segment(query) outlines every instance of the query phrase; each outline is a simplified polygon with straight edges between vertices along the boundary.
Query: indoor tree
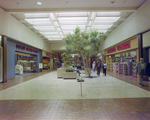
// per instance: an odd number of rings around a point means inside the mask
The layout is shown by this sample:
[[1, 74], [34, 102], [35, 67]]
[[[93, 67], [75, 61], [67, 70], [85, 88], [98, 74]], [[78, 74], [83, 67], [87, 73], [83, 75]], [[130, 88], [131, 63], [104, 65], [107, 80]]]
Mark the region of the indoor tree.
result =
[[72, 56], [69, 54], [63, 53], [62, 55], [61, 53], [62, 60], [64, 63], [64, 67], [66, 67], [71, 66], [71, 62]]
[[103, 33], [99, 32], [95, 29], [93, 29], [87, 32], [85, 31], [82, 32], [80, 29], [81, 28], [77, 26], [75, 29], [73, 34], [70, 33], [66, 34], [66, 36], [62, 39], [65, 41], [66, 45], [66, 50], [69, 52], [78, 52], [82, 57], [84, 65], [84, 67], [86, 74], [90, 76], [91, 72], [91, 58], [92, 56], [96, 56], [98, 54], [100, 46], [101, 46], [102, 40], [103, 42], [106, 38], [106, 35]]

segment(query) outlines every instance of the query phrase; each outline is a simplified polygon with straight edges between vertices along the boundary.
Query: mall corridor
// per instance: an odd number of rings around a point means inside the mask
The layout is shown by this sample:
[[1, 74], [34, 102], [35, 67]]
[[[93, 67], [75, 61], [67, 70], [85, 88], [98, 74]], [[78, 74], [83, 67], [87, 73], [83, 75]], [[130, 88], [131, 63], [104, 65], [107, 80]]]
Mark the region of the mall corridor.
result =
[[44, 71], [46, 72], [37, 73], [9, 80], [6, 83], [0, 84], [0, 120], [149, 120], [150, 116], [150, 87], [148, 82], [144, 82], [144, 87], [139, 86], [137, 79], [128, 76], [120, 75], [109, 72], [107, 76], [103, 76], [103, 73], [99, 76], [96, 75], [96, 72], [92, 72], [92, 77], [88, 78], [84, 73], [84, 71], [81, 71], [81, 77], [85, 80], [82, 84], [83, 91], [82, 92], [82, 97], [81, 94], [80, 83], [75, 79], [67, 79], [57, 78], [57, 71]]

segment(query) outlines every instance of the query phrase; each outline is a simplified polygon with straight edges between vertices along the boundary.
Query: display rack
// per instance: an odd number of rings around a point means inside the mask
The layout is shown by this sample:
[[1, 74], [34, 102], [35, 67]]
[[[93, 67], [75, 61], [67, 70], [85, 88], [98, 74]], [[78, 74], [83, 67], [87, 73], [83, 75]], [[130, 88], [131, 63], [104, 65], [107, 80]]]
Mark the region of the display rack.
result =
[[113, 63], [113, 71], [114, 73], [118, 73], [118, 63]]
[[137, 78], [136, 67], [137, 63], [136, 60], [132, 60], [131, 64], [132, 68], [132, 76]]
[[113, 69], [112, 58], [109, 58], [109, 71], [113, 71]]

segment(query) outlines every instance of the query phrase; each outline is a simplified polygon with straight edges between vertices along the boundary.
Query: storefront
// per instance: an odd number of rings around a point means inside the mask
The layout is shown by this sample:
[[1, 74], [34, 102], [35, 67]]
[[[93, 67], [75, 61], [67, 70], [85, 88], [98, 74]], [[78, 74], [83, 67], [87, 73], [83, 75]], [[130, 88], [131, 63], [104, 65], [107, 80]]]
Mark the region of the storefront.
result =
[[9, 79], [14, 78], [19, 76], [17, 75], [22, 76], [23, 76], [33, 73], [40, 72], [39, 65], [40, 62], [41, 64], [41, 50], [35, 48], [28, 45], [24, 44], [20, 42], [18, 42], [12, 39], [8, 38], [7, 41], [7, 79]]
[[146, 63], [150, 63], [150, 31], [147, 32], [142, 35], [142, 41], [143, 47], [142, 45], [143, 51], [143, 58], [144, 58]]
[[53, 69], [53, 57], [52, 53], [46, 52], [47, 51], [42, 51], [42, 60], [43, 66], [43, 70], [46, 70]]
[[139, 62], [139, 57], [138, 40], [138, 36], [135, 36], [133, 37], [123, 41], [122, 42], [115, 45], [105, 50], [106, 61], [108, 65], [108, 69], [106, 69], [115, 73], [131, 76], [136, 78], [137, 76], [135, 69], [137, 62]]

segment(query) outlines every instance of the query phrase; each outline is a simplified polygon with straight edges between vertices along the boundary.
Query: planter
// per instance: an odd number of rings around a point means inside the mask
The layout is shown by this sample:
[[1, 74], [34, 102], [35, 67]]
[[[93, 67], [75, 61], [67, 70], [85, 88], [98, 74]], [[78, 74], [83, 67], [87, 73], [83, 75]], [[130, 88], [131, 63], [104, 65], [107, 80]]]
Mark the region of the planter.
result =
[[74, 72], [63, 72], [63, 76], [64, 80], [66, 78], [72, 78], [76, 79], [76, 74], [78, 73]]
[[57, 77], [63, 77], [63, 72], [66, 70], [63, 68], [58, 68], [57, 71]]

